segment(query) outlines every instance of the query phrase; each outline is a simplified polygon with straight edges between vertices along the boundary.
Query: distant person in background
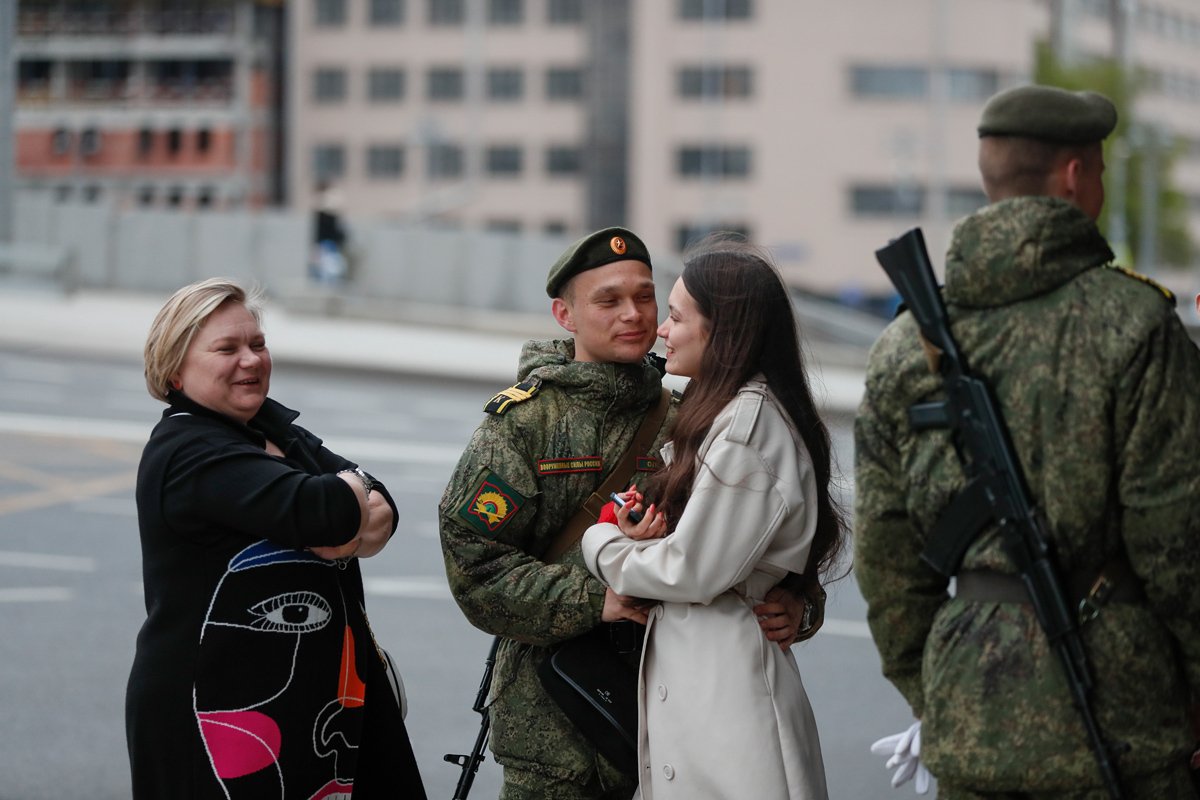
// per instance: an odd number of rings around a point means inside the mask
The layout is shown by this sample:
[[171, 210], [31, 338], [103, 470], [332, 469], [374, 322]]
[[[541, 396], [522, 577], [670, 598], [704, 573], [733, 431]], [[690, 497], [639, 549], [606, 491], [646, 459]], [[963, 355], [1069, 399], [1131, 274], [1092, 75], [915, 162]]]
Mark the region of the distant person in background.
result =
[[320, 439], [293, 423], [299, 414], [268, 398], [272, 363], [261, 328], [259, 300], [228, 279], [210, 279], [179, 289], [156, 315], [145, 346], [145, 376], [150, 394], [168, 405], [143, 451], [136, 488], [147, 618], [139, 634], [126, 697], [127, 736], [135, 800], [257, 798], [425, 798], [403, 719], [400, 690], [391, 683], [367, 620], [358, 559], [379, 553], [397, 526], [396, 506], [385, 488], [351, 462], [325, 449]]
[[344, 207], [343, 194], [329, 180], [322, 180], [317, 187], [317, 202], [314, 223], [314, 246], [310, 270], [311, 277], [319, 283], [330, 284], [340, 283], [347, 277], [348, 271], [345, 249], [347, 234], [342, 218]]

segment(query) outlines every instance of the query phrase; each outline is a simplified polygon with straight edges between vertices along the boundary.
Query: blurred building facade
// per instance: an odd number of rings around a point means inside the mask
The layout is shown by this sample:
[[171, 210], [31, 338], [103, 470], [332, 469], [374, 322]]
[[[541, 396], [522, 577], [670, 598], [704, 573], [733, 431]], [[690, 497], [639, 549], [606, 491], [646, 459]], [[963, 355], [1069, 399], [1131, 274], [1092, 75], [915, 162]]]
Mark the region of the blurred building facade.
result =
[[887, 290], [871, 251], [909, 226], [921, 224], [935, 249], [946, 242], [954, 220], [984, 203], [977, 176], [975, 124], [984, 101], [995, 91], [1030, 80], [1036, 42], [1059, 32], [1058, 44], [1081, 58], [1113, 54], [1113, 15], [1122, 6], [1134, 8], [1130, 53], [1135, 64], [1154, 75], [1138, 111], [1185, 148], [1175, 173], [1189, 199], [1192, 236], [1200, 242], [1200, 9], [1193, 0], [863, 0], [816, 4], [783, 0], [297, 0], [290, 6], [290, 198], [296, 208], [311, 208], [319, 180], [336, 179], [345, 193], [347, 212], [413, 222], [573, 235], [603, 224], [627, 223], [657, 249], [677, 250], [707, 229], [737, 230], [772, 248], [790, 281], [851, 300]]
[[278, 7], [249, 0], [19, 0], [16, 39], [17, 82], [15, 136], [17, 188], [25, 197], [48, 193], [60, 201], [110, 204], [117, 208], [239, 209], [260, 207], [279, 197], [277, 123], [281, 108], [275, 100]]

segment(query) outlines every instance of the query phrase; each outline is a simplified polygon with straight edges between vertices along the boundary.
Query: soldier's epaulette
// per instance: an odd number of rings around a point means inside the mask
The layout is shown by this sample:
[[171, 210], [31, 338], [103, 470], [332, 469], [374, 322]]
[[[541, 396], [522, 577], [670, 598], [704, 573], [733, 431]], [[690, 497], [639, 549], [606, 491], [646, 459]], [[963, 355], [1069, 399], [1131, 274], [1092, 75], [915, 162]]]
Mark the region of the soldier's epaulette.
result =
[[1175, 305], [1176, 299], [1174, 293], [1151, 278], [1126, 267], [1121, 266], [1113, 263], [1107, 263], [1106, 267], [1121, 273], [1129, 277], [1144, 283], [1156, 289], [1161, 292], [1171, 305]]
[[483, 408], [486, 413], [498, 415], [503, 414], [515, 403], [523, 402], [530, 399], [539, 391], [541, 379], [534, 377], [503, 390], [495, 395]]

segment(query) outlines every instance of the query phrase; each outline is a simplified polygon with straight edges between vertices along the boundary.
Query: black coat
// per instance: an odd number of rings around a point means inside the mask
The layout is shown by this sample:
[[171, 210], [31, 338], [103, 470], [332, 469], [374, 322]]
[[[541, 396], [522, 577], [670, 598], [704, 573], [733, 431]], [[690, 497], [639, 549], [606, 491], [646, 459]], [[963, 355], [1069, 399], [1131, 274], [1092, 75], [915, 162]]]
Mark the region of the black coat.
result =
[[[355, 797], [425, 797], [404, 725], [387, 684], [366, 617], [361, 576], [356, 558], [339, 564], [320, 559], [304, 548], [342, 544], [352, 539], [360, 524], [357, 500], [336, 472], [356, 465], [324, 448], [320, 439], [293, 423], [298, 414], [269, 399], [248, 426], [210, 410], [176, 392], [143, 451], [136, 490], [147, 617], [139, 635], [126, 698], [126, 724], [135, 798], [304, 798], [353, 783]], [[281, 460], [265, 452], [267, 437], [285, 453]]]

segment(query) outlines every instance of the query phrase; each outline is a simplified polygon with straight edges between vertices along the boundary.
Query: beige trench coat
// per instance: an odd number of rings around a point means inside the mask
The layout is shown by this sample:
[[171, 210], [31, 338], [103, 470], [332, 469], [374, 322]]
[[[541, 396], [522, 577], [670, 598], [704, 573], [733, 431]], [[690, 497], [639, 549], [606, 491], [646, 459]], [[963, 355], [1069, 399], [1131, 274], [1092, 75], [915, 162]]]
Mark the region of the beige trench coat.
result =
[[661, 540], [635, 541], [624, 536], [614, 524], [590, 526], [581, 542], [587, 568], [619, 593], [663, 601], [650, 614], [640, 674], [640, 789], [643, 800], [715, 798], [822, 799], [828, 797], [815, 721], [794, 657], [764, 637], [751, 608], [788, 572], [803, 572], [816, 524], [816, 484], [807, 450], [764, 383], [751, 381], [717, 417], [701, 449], [703, 463], [690, 500], [675, 530]]

